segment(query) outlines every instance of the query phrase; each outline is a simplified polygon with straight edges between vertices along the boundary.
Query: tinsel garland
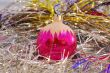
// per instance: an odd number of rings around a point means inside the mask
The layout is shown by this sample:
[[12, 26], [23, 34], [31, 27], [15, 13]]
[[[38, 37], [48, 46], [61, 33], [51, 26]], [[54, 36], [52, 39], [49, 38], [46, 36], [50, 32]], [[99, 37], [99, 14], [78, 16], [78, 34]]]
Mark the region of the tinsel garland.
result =
[[[99, 4], [98, 1], [92, 0], [81, 0], [75, 1], [77, 2], [72, 1], [73, 3], [66, 2], [71, 0], [67, 0], [62, 3], [62, 2], [58, 0], [54, 0], [56, 1], [52, 3], [52, 1], [50, 0], [46, 0], [43, 2], [39, 0], [31, 0], [33, 1], [26, 3], [28, 4], [26, 8], [27, 8], [25, 11], [25, 9], [20, 12], [16, 13], [11, 13], [7, 15], [6, 16], [1, 18], [1, 20], [0, 20], [2, 25], [8, 27], [9, 29], [10, 25], [12, 27], [17, 27], [16, 31], [22, 32], [22, 30], [25, 30], [21, 28], [23, 23], [33, 23], [28, 25], [30, 25], [30, 27], [26, 28], [26, 30], [29, 30], [38, 29], [39, 32], [39, 29], [37, 28], [43, 28], [41, 27], [49, 24], [52, 23], [53, 18], [55, 14], [54, 10], [54, 6], [56, 6], [56, 4], [62, 5], [59, 7], [64, 7], [67, 9], [62, 8], [57, 11], [62, 11], [59, 13], [61, 13], [63, 20], [64, 24], [71, 26], [78, 32], [80, 31], [83, 35], [80, 36], [78, 40], [78, 44], [79, 43], [82, 45], [78, 46], [78, 48], [84, 44], [81, 44], [82, 41], [80, 43], [80, 37], [84, 36], [83, 37], [84, 39], [88, 37], [91, 38], [91, 36], [92, 36], [98, 39], [99, 38], [101, 37], [100, 35], [106, 35], [106, 36], [100, 39], [104, 39], [104, 40], [98, 41], [99, 43], [97, 44], [102, 44], [98, 46], [101, 46], [105, 45], [108, 47], [110, 43], [108, 41], [107, 43], [105, 42], [106, 40], [104, 38], [109, 35], [110, 31], [110, 27], [109, 29], [110, 23], [110, 19], [109, 14], [104, 14], [107, 12], [98, 12], [97, 9], [98, 7], [103, 6], [108, 6], [110, 5], [109, 2], [107, 2]], [[78, 52], [81, 56], [81, 58], [74, 59], [76, 58], [71, 59], [74, 64], [73, 65], [71, 69], [76, 70], [79, 68], [81, 68], [83, 65], [83, 70], [80, 72], [84, 72], [89, 69], [90, 69], [90, 66], [95, 66], [97, 69], [96, 65], [99, 65], [104, 64], [103, 69], [102, 69], [99, 71], [97, 71], [102, 73], [105, 72], [109, 73], [109, 68], [110, 70], [109, 63], [109, 51], [106, 52], [106, 54], [103, 54], [103, 48], [99, 49], [101, 50], [98, 50], [97, 54], [87, 53], [89, 52], [83, 52], [86, 50], [79, 50]], [[93, 29], [94, 30], [98, 31], [96, 33], [92, 33]], [[92, 41], [92, 45], [98, 45], [95, 43], [93, 43], [93, 39]], [[25, 59], [19, 59], [21, 60], [28, 63], [28, 61], [23, 60]], [[97, 33], [100, 34], [98, 37], [97, 38]], [[89, 43], [87, 43], [87, 46], [89, 46]], [[90, 33], [90, 35], [88, 35], [86, 34]], [[90, 41], [91, 39], [86, 39]], [[109, 37], [105, 38], [108, 39], [109, 39]], [[43, 64], [43, 62], [41, 61], [42, 63], [40, 64]], [[33, 58], [31, 59], [32, 61], [33, 59]], [[33, 61], [31, 62], [35, 63]], [[102, 54], [99, 53], [101, 52]], [[97, 47], [99, 48], [101, 47]], [[88, 33], [85, 33], [86, 32]]]
[[[104, 3], [97, 5], [93, 5], [92, 3], [96, 1], [92, 0], [94, 1], [85, 0], [85, 1], [80, 0], [76, 3], [73, 3], [73, 5], [68, 5], [66, 6], [71, 8], [69, 8], [65, 11], [62, 11], [62, 13], [63, 21], [70, 22], [71, 22], [71, 25], [75, 25], [75, 26], [79, 27], [83, 25], [83, 26], [89, 28], [87, 27], [91, 27], [88, 29], [97, 29], [109, 32], [109, 26], [110, 26], [109, 24], [110, 20], [109, 22], [110, 17], [106, 15], [106, 17], [102, 15], [98, 16], [97, 15], [96, 13], [95, 15], [96, 10], [95, 12], [94, 11], [94, 15], [91, 15], [90, 10], [93, 10], [100, 6], [105, 5], [109, 5], [109, 2]], [[43, 4], [45, 5], [47, 4], [44, 4], [48, 2], [42, 2], [39, 3], [39, 0], [38, 1], [36, 0], [31, 3], [31, 4], [36, 6], [37, 7], [33, 7], [38, 9], [32, 9], [31, 7], [27, 10], [23, 10], [21, 14], [21, 12], [11, 17], [10, 16], [10, 15], [7, 16], [0, 21], [4, 23], [7, 18], [10, 17], [10, 22], [9, 24], [13, 25], [17, 25], [17, 24], [29, 22], [30, 23], [36, 24], [37, 21], [39, 24], [39, 22], [42, 23], [46, 24], [46, 23], [51, 21], [53, 18], [54, 12], [52, 12], [53, 10], [54, 9], [50, 10], [52, 9], [47, 9], [46, 6], [42, 6]], [[49, 3], [52, 8], [54, 8], [54, 5], [59, 2], [57, 0], [55, 4], [53, 1], [54, 4], [51, 5], [50, 3], [52, 2], [49, 2], [48, 3], [49, 6]], [[38, 2], [39, 4], [41, 3], [41, 5], [37, 5]], [[81, 12], [82, 8], [84, 11]], [[40, 12], [44, 12], [40, 14], [39, 14]], [[20, 20], [18, 19], [23, 18]], [[28, 8], [30, 6], [29, 4]], [[77, 7], [76, 5], [77, 3]], [[88, 7], [89, 5], [89, 9]], [[86, 8], [87, 6], [87, 10]], [[16, 21], [17, 19], [17, 23]], [[34, 25], [36, 26], [38, 25]], [[72, 11], [69, 11], [70, 10]], [[20, 17], [17, 17], [18, 16]]]

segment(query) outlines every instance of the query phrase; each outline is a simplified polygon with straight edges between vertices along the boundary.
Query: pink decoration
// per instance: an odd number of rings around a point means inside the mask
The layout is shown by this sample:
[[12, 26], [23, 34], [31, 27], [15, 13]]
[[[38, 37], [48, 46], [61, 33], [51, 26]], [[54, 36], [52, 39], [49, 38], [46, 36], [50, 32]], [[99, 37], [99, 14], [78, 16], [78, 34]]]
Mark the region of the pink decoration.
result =
[[[59, 22], [57, 23], [56, 21], [56, 24], [60, 24], [56, 26], [58, 27], [55, 27], [55, 24], [53, 24], [46, 26], [46, 29], [45, 27], [39, 32], [37, 40], [37, 48], [38, 46], [37, 50], [39, 53], [41, 55], [47, 58], [50, 58], [52, 60], [59, 60], [67, 58], [74, 54], [76, 51], [77, 41], [76, 36], [67, 25], [65, 25]], [[61, 29], [60, 30], [60, 31], [57, 30]]]

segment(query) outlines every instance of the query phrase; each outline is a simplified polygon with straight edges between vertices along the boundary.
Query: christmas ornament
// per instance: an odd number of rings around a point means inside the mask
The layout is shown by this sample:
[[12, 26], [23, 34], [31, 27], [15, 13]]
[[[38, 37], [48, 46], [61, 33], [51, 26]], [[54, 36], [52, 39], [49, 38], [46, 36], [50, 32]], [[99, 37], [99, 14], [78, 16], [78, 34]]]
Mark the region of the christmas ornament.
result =
[[77, 41], [75, 33], [73, 32], [71, 28], [66, 25], [63, 24], [61, 20], [58, 20], [58, 18], [56, 18], [52, 21], [54, 22], [42, 28], [38, 35], [37, 42], [38, 49], [37, 49], [40, 55], [48, 58], [52, 60], [61, 60], [69, 57], [75, 53], [77, 44]]

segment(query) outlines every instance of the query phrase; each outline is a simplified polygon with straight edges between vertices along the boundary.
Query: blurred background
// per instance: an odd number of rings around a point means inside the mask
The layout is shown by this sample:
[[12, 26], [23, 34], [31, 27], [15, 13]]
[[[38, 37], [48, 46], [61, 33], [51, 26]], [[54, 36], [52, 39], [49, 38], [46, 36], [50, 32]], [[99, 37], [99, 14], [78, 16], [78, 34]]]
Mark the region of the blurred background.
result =
[[11, 3], [15, 1], [16, 0], [0, 0], [0, 10], [6, 7], [7, 6]]

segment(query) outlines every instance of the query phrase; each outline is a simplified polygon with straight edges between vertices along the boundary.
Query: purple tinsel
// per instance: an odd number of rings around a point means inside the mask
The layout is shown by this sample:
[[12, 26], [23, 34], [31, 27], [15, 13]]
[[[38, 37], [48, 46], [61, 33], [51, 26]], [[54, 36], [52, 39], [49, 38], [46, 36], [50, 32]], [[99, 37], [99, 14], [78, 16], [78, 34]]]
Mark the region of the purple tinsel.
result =
[[86, 59], [82, 59], [77, 61], [75, 62], [77, 63], [73, 64], [72, 68], [75, 69], [77, 68], [82, 64], [88, 61]]
[[66, 3], [70, 5], [71, 5], [79, 0], [65, 0]]
[[107, 68], [100, 72], [98, 73], [110, 73], [110, 63]]

